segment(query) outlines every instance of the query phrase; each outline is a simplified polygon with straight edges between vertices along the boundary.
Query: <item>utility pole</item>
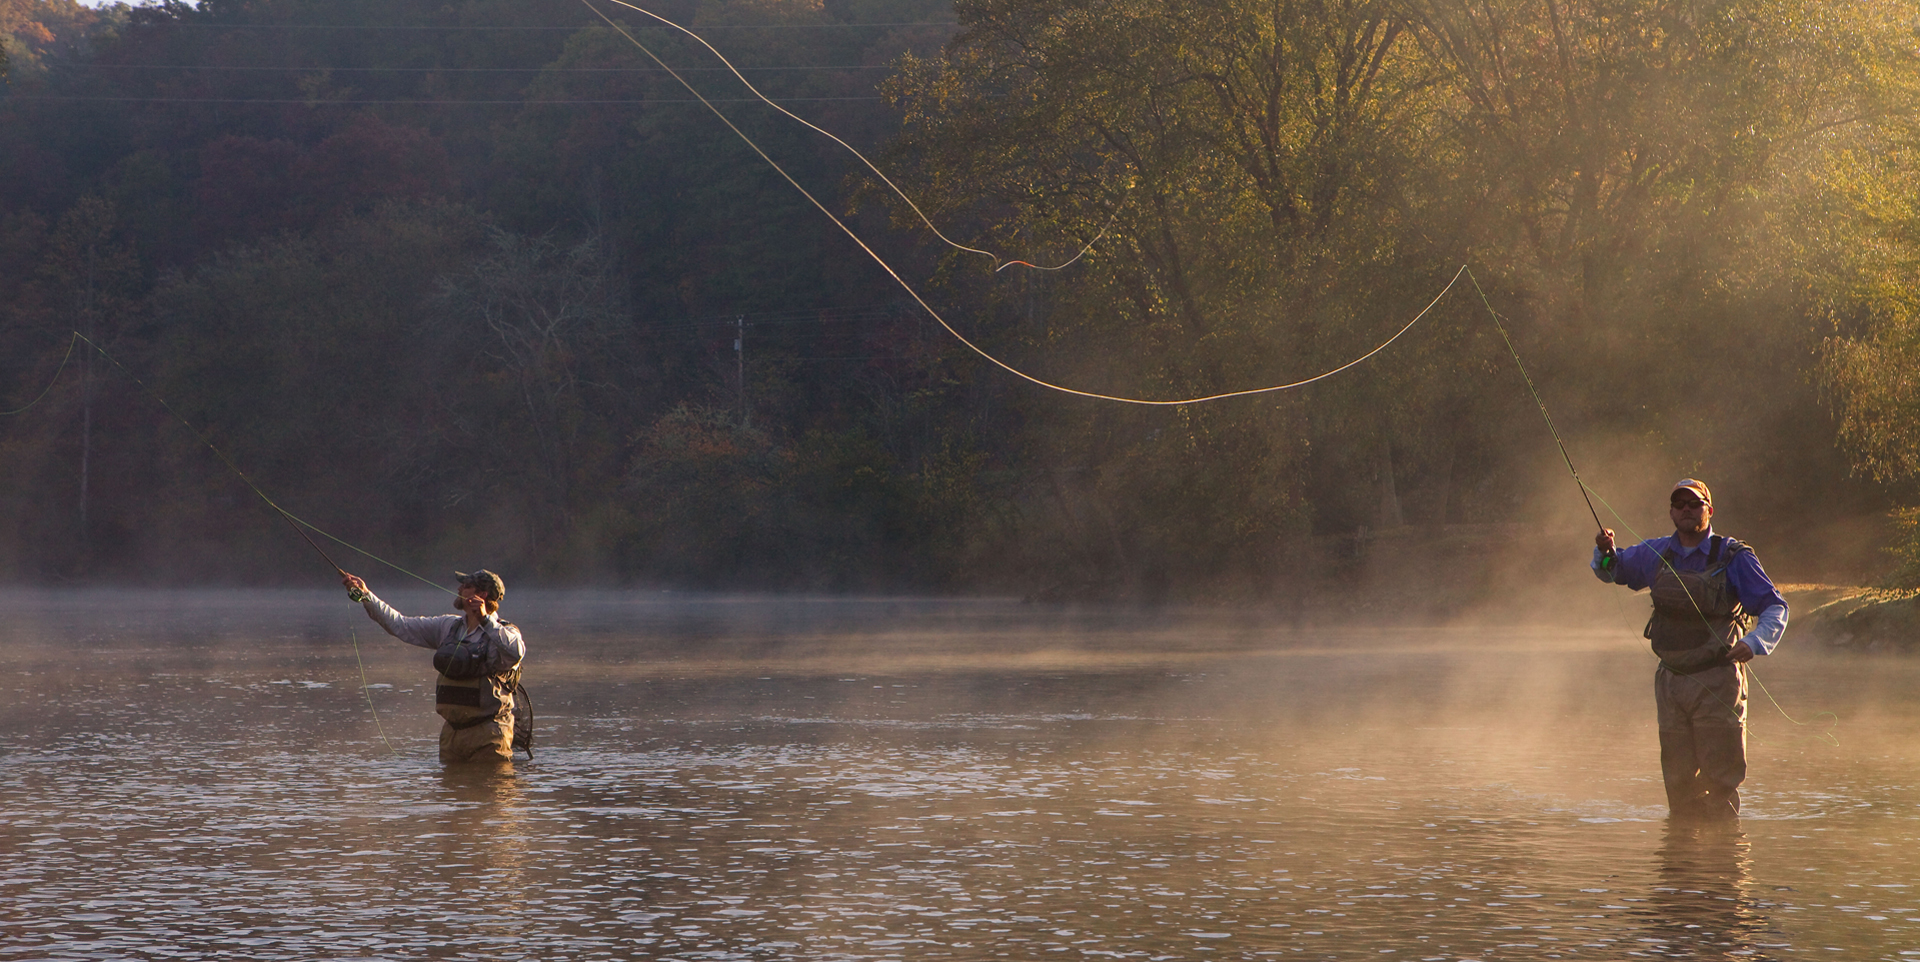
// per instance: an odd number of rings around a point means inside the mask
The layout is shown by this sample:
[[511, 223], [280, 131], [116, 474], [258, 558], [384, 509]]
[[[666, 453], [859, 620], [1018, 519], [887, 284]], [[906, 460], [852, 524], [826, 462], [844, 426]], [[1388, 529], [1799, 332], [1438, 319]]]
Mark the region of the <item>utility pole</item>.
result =
[[746, 404], [744, 370], [744, 315], [736, 315], [736, 338], [734, 342], [736, 357], [738, 400], [743, 427], [750, 427], [750, 415]]
[[95, 315], [95, 296], [97, 244], [89, 242], [87, 250], [86, 285], [82, 308], [83, 322], [89, 342], [87, 350], [83, 352], [83, 390], [82, 395], [83, 421], [79, 500], [80, 541], [83, 549], [89, 544], [88, 500], [89, 496], [91, 441], [91, 412], [93, 401], [93, 384], [91, 374], [93, 352], [91, 340], [96, 334]]

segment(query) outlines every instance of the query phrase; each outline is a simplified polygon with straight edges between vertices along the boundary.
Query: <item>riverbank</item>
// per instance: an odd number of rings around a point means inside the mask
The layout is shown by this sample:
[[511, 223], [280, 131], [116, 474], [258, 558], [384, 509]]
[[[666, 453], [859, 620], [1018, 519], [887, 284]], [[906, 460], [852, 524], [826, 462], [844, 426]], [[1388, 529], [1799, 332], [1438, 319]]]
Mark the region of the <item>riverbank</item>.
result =
[[1869, 652], [1920, 653], [1920, 592], [1815, 584], [1793, 584], [1780, 586], [1794, 612], [1788, 634], [1795, 643], [1809, 643], [1832, 649]]

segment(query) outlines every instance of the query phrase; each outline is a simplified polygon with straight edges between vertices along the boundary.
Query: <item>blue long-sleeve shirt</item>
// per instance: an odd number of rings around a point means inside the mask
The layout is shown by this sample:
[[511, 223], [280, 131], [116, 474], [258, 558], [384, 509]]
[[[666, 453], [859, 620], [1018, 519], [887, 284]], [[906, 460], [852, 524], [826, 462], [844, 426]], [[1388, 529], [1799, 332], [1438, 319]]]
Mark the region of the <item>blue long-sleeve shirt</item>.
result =
[[[1756, 655], [1769, 655], [1780, 642], [1788, 621], [1788, 608], [1784, 599], [1751, 550], [1741, 553], [1727, 568], [1728, 581], [1745, 611], [1756, 614], [1754, 626], [1742, 639]], [[1671, 550], [1675, 570], [1704, 572], [1714, 533], [1710, 530], [1697, 547], [1685, 548], [1675, 536], [1653, 538], [1634, 545], [1616, 548], [1614, 565], [1610, 569], [1602, 567], [1600, 549], [1594, 548], [1591, 566], [1596, 576], [1603, 582], [1622, 585], [1636, 591], [1649, 588], [1663, 565], [1662, 554]]]

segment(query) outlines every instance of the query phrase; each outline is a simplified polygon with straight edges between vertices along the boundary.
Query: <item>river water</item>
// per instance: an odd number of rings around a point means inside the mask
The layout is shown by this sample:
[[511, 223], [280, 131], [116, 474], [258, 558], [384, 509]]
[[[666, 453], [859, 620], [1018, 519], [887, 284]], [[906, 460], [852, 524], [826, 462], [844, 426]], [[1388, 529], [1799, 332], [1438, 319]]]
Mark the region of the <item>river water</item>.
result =
[[[427, 653], [395, 643], [335, 592], [8, 592], [0, 643], [10, 668], [0, 682], [0, 959], [1608, 959], [1920, 959], [1920, 666], [1893, 657], [1839, 656], [1788, 645], [1759, 665], [1760, 679], [1798, 726], [1757, 690], [1744, 819], [1730, 830], [1669, 829], [1663, 814], [1647, 655], [1628, 612], [1604, 627], [1350, 630], [1286, 628], [1234, 613], [1042, 607], [995, 601], [840, 600], [516, 592], [505, 611], [530, 637], [528, 680], [538, 714], [536, 757], [505, 772], [440, 767]], [[413, 613], [442, 610], [446, 596], [398, 591], [390, 599]]]

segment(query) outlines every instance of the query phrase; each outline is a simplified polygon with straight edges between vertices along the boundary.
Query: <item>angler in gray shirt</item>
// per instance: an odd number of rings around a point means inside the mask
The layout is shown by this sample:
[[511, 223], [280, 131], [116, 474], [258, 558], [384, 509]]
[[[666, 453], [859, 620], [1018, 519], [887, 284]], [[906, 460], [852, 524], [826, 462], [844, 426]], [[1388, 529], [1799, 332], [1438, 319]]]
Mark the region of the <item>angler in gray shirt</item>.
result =
[[483, 569], [470, 574], [455, 572], [461, 586], [453, 606], [460, 614], [407, 617], [373, 595], [359, 576], [345, 575], [343, 583], [372, 619], [393, 636], [410, 645], [435, 650], [433, 662], [439, 674], [436, 690], [436, 711], [445, 720], [440, 737], [440, 759], [443, 763], [511, 761], [515, 744], [515, 692], [519, 689], [520, 667], [526, 647], [518, 628], [497, 616], [505, 585], [498, 575]]

